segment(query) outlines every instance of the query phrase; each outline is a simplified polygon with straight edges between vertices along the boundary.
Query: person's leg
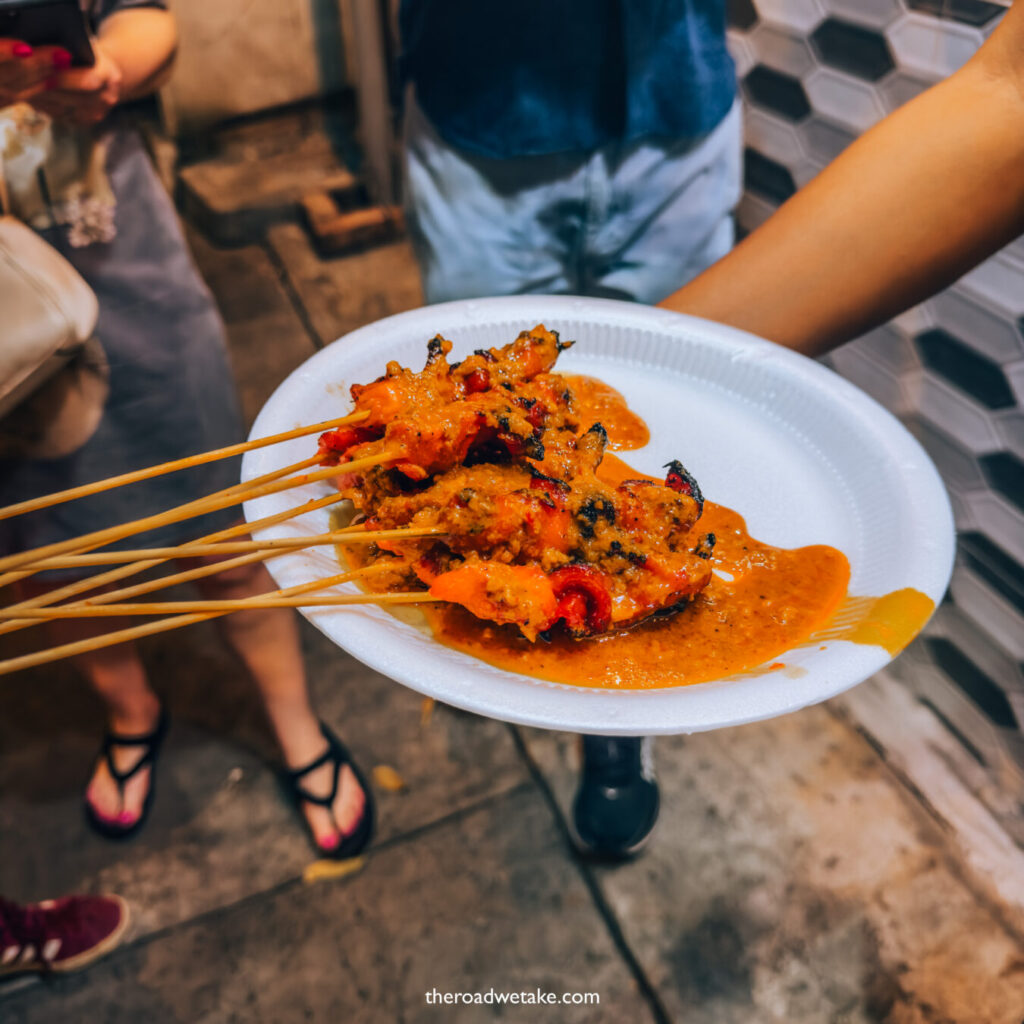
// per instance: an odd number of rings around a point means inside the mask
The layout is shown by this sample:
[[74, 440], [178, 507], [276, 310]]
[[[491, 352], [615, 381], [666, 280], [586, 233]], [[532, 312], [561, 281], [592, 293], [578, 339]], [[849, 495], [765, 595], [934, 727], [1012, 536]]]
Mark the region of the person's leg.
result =
[[648, 840], [657, 820], [661, 796], [653, 772], [653, 743], [652, 738], [583, 736], [581, 740], [582, 767], [580, 781], [572, 807], [570, 828], [574, 844], [582, 854], [607, 859], [622, 859], [637, 853]]
[[[326, 742], [311, 703], [294, 613], [285, 608], [236, 612], [217, 620], [228, 643], [237, 653], [255, 681], [287, 766], [293, 769], [310, 763], [325, 751]], [[365, 796], [349, 766], [341, 769], [337, 796], [330, 809], [303, 802], [303, 810], [318, 845], [329, 852], [359, 825], [365, 805]], [[276, 589], [263, 563], [254, 563], [195, 581], [204, 598], [212, 600], [240, 599]], [[333, 780], [333, 765], [328, 762], [302, 778], [302, 786], [312, 794], [328, 796]]]
[[428, 303], [497, 295], [570, 292], [575, 288], [574, 269], [581, 239], [583, 158], [564, 155], [497, 160], [478, 157], [454, 149], [442, 140], [410, 94], [406, 106], [404, 132], [406, 216]]
[[[80, 655], [74, 660], [80, 671], [89, 681], [107, 707], [107, 730], [114, 736], [144, 736], [152, 733], [159, 721], [161, 703], [150, 687], [136, 647], [133, 643], [126, 643]], [[84, 797], [99, 818], [125, 829], [139, 821], [152, 783], [152, 766], [148, 764], [122, 783], [115, 779], [105, 757], [99, 757]], [[55, 632], [57, 643], [65, 643], [131, 625], [127, 619], [96, 619], [92, 620], [63, 620]], [[145, 754], [145, 747], [115, 744], [109, 750], [114, 766], [119, 773], [128, 773]]]
[[[115, 734], [142, 735], [150, 733], [158, 723], [161, 704], [150, 687], [136, 647], [133, 643], [125, 643], [78, 655], [74, 660], [76, 667], [91, 685], [105, 705], [108, 731]], [[144, 767], [120, 787], [111, 773], [105, 758], [99, 757], [84, 796], [99, 818], [121, 827], [129, 827], [138, 820], [151, 784], [151, 767]], [[131, 619], [58, 619], [47, 622], [48, 637], [54, 646], [75, 642], [132, 625]], [[144, 753], [139, 747], [114, 745], [110, 753], [118, 772], [128, 772]], [[19, 584], [19, 597], [34, 597], [58, 586], [31, 579]]]
[[[732, 211], [740, 196], [741, 126], [738, 104], [711, 134], [695, 144], [648, 140], [622, 148], [610, 146], [592, 172], [583, 276], [586, 294], [655, 303], [726, 254], [734, 242]], [[660, 798], [653, 767], [653, 743], [650, 738], [583, 736], [581, 778], [572, 809], [572, 834], [579, 851], [607, 858], [627, 857], [642, 848], [657, 820]]]

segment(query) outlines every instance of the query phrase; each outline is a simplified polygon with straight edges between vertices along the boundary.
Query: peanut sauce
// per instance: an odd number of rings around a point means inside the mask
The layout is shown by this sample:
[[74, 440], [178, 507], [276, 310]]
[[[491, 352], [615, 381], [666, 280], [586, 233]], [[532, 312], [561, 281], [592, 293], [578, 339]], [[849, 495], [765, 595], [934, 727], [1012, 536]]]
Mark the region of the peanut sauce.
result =
[[[424, 612], [439, 641], [506, 669], [559, 682], [598, 687], [648, 689], [702, 682], [726, 676], [776, 658], [825, 626], [845, 598], [849, 575], [848, 559], [839, 551], [824, 544], [787, 551], [751, 539], [741, 516], [729, 509], [707, 501], [693, 539], [711, 530], [717, 539], [711, 560], [716, 572], [710, 584], [681, 611], [665, 619], [651, 619], [631, 631], [581, 642], [557, 634], [549, 644], [528, 642], [513, 628], [484, 623], [457, 605], [424, 605]], [[618, 465], [613, 478], [638, 478], [638, 473]]]
[[601, 380], [587, 376], [560, 374], [566, 381], [573, 393], [575, 410], [582, 424], [588, 426], [599, 421], [608, 432], [609, 450], [635, 450], [643, 447], [650, 441], [650, 432], [645, 422], [629, 408], [623, 396], [616, 390]]
[[[557, 633], [550, 642], [528, 642], [516, 628], [481, 621], [459, 605], [425, 604], [420, 608], [437, 641], [501, 668], [552, 681], [588, 687], [651, 689], [708, 682], [763, 666], [759, 671], [777, 671], [787, 667], [776, 659], [790, 649], [841, 640], [880, 645], [894, 656], [916, 635], [935, 607], [925, 594], [909, 588], [879, 597], [848, 597], [849, 563], [843, 552], [824, 544], [784, 550], [751, 538], [742, 515], [709, 500], [691, 536], [693, 544], [708, 531], [717, 536], [711, 559], [713, 579], [684, 609], [668, 617], [650, 619], [630, 631], [578, 641]], [[649, 429], [614, 388], [594, 378], [567, 375], [582, 423], [602, 422], [609, 435], [609, 447], [624, 450], [640, 448], [649, 441]], [[606, 453], [597, 475], [613, 486], [627, 479], [652, 478], [633, 469], [615, 455]]]

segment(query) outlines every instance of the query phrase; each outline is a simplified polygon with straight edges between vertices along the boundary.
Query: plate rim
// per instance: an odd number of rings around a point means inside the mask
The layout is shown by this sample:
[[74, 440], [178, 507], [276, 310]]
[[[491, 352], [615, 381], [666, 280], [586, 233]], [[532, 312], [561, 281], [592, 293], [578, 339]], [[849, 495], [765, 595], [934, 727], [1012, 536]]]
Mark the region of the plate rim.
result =
[[[930, 457], [897, 417], [864, 391], [815, 360], [737, 328], [672, 311], [615, 300], [570, 296], [527, 295], [454, 301], [395, 314], [349, 332], [310, 356], [282, 381], [262, 407], [248, 435], [254, 439], [284, 427], [269, 422], [277, 416], [276, 402], [335, 361], [338, 347], [349, 349], [373, 343], [383, 335], [423, 329], [427, 320], [436, 322], [426, 336], [436, 333], [436, 324], [443, 324], [445, 332], [457, 338], [452, 322], [461, 318], [468, 328], [478, 321], [516, 319], [540, 322], [551, 319], [593, 318], [600, 312], [602, 321], [695, 339], [727, 348], [735, 361], [765, 360], [812, 386], [823, 386], [838, 396], [883, 446], [900, 448], [899, 456], [919, 476], [918, 485], [930, 489], [928, 512], [935, 518], [934, 537], [940, 539], [931, 552], [936, 585], [930, 594], [937, 608], [951, 578], [955, 549], [954, 523], [948, 493]], [[735, 678], [649, 690], [621, 690], [572, 686], [507, 672], [473, 658], [478, 674], [507, 676], [510, 680], [573, 692], [580, 705], [597, 703], [608, 708], [611, 719], [618, 719], [613, 702], [630, 701], [631, 718], [647, 718], [643, 725], [613, 721], [571, 726], [521, 708], [502, 707], [499, 719], [523, 725], [567, 731], [578, 729], [611, 735], [648, 735], [702, 731], [766, 719], [826, 700], [858, 684], [893, 660], [881, 647], [863, 647], [851, 680], [843, 672], [834, 683], [815, 686], [812, 692], [798, 685], [772, 689], [771, 700], [760, 699], [748, 715], [734, 708], [731, 714], [706, 715], [682, 728], [642, 714], [643, 705], [663, 703], [666, 694], [685, 694], [684, 703], [698, 707], [709, 700], [712, 706], [733, 704], [716, 697], [726, 687], [739, 699], [746, 688]], [[299, 611], [332, 641], [368, 667], [395, 680], [386, 652], [344, 643], [330, 633], [330, 621], [346, 609], [304, 608]], [[412, 683], [407, 676], [396, 680], [410, 689], [474, 713], [496, 717], [470, 693], [453, 692], [429, 676]], [[259, 460], [270, 448], [247, 453], [242, 464], [243, 481], [265, 470]], [[243, 504], [248, 521], [266, 512], [254, 510], [259, 501]], [[275, 565], [294, 558], [283, 555], [267, 565], [276, 580]], [[274, 528], [255, 532], [257, 537], [274, 536]]]

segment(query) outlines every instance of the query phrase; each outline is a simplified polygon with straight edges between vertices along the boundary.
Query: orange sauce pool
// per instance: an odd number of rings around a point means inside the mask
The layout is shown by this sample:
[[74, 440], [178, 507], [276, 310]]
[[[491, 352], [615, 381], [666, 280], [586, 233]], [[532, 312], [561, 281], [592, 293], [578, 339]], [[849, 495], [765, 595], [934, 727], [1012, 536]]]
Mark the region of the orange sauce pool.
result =
[[644, 447], [650, 439], [650, 432], [645, 422], [629, 408], [623, 396], [609, 385], [598, 379], [586, 376], [562, 374], [573, 393], [577, 413], [583, 426], [587, 427], [596, 422], [600, 422], [608, 433], [610, 450], [634, 450]]
[[[879, 645], [895, 656], [917, 633], [934, 610], [934, 603], [925, 594], [909, 588], [877, 597], [848, 597], [849, 563], [843, 552], [824, 544], [785, 550], [751, 538], [741, 514], [708, 500], [692, 540], [710, 531], [717, 537], [711, 560], [715, 572], [710, 583], [685, 609], [669, 618], [650, 620], [629, 632], [579, 642], [558, 634], [550, 643], [526, 641], [515, 628], [485, 623], [457, 605], [427, 604], [419, 606], [437, 641], [504, 669], [552, 681], [588, 687], [631, 689], [655, 689], [710, 681], [764, 666], [760, 671], [776, 671], [787, 667], [775, 659], [788, 650], [840, 640]], [[575, 395], [583, 424], [600, 421], [609, 433], [609, 448], [636, 449], [647, 443], [650, 431], [617, 391], [595, 378], [565, 375]], [[610, 484], [646, 476], [607, 452], [598, 474]]]

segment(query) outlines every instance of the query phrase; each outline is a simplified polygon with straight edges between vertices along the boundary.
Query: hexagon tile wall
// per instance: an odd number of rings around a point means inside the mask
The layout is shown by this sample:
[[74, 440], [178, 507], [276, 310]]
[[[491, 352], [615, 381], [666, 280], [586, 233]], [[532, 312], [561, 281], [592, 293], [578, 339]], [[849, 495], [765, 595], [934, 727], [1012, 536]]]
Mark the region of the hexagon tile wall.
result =
[[[945, 292], [833, 354], [831, 365], [899, 416], [930, 453], [949, 487], [959, 531], [958, 559], [950, 593], [925, 633], [890, 670], [927, 705], [981, 765], [972, 787], [997, 813], [1024, 799], [1024, 245], [1022, 238], [970, 273]], [[741, 230], [752, 230], [858, 135], [892, 110], [962, 65], [993, 29], [1007, 6], [982, 0], [729, 0], [730, 44], [742, 83], [746, 133], [745, 192], [738, 215]]]

